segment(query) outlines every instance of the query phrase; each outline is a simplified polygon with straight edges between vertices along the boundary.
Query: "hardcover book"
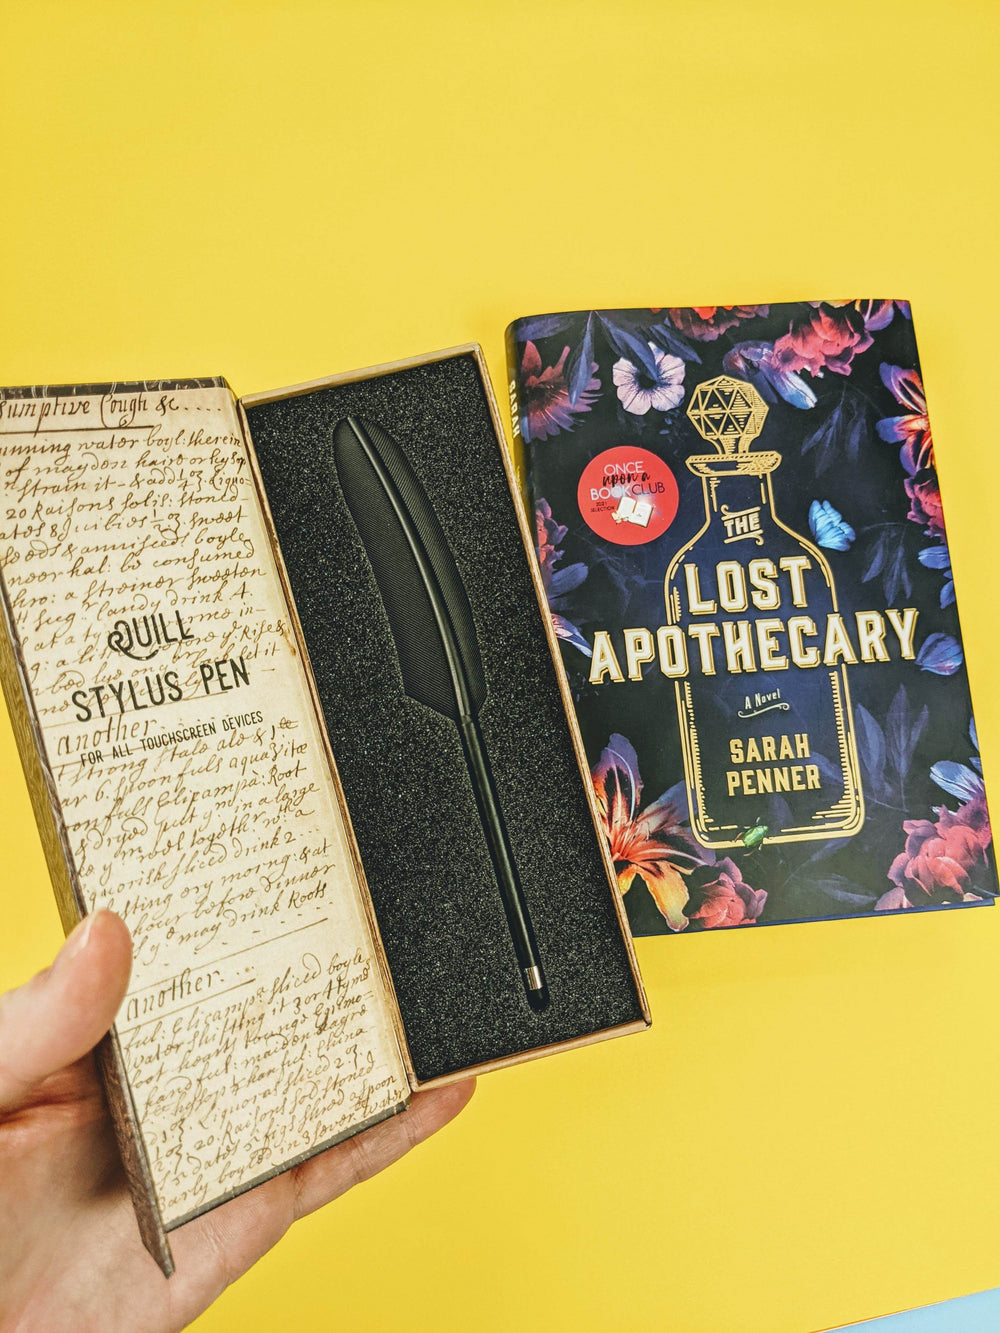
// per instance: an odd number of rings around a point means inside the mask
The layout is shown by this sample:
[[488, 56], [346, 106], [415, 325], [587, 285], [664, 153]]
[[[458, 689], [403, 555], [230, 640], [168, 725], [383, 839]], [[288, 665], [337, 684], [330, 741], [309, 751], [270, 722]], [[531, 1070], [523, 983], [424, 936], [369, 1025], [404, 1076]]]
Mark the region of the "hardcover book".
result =
[[993, 903], [997, 882], [931, 432], [909, 305], [905, 301], [860, 300], [748, 306], [584, 311], [519, 319], [508, 330], [511, 408], [535, 514], [538, 562], [563, 654], [607, 837], [634, 934], [656, 934]]
[[[406, 1106], [411, 1090], [645, 1026], [649, 1020], [611, 864], [598, 838], [581, 743], [567, 723], [568, 696], [528, 550], [531, 541], [476, 346], [237, 401], [222, 379], [0, 390], [0, 672], [65, 928], [100, 906], [115, 909], [131, 928], [135, 959], [126, 1001], [98, 1056], [144, 1242], [167, 1274], [173, 1269], [168, 1233], [186, 1221]], [[441, 698], [448, 667], [433, 622], [416, 634], [417, 567], [391, 503], [411, 507], [436, 545], [425, 585], [446, 595], [475, 694], [471, 711]], [[539, 721], [551, 740], [552, 789], [540, 792], [533, 771]], [[455, 442], [479, 496], [474, 514], [453, 492]], [[336, 456], [334, 434], [347, 418], [368, 452]], [[552, 883], [548, 839], [558, 836], [570, 884]], [[408, 619], [401, 630], [391, 602], [405, 577]], [[374, 493], [387, 467], [398, 481], [377, 505]]]

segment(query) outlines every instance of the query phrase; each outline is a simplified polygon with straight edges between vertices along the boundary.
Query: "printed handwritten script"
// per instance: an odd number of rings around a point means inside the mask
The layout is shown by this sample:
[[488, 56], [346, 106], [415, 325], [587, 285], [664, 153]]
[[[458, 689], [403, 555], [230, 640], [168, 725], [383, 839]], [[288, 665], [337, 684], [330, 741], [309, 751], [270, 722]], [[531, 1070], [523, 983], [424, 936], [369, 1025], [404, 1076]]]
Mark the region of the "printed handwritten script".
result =
[[0, 568], [87, 908], [112, 907], [134, 934], [135, 968], [117, 1028], [164, 1224], [177, 1223], [405, 1101], [407, 1089], [320, 735], [271, 556], [231, 395], [218, 387], [125, 386], [92, 392], [41, 390], [0, 402]]

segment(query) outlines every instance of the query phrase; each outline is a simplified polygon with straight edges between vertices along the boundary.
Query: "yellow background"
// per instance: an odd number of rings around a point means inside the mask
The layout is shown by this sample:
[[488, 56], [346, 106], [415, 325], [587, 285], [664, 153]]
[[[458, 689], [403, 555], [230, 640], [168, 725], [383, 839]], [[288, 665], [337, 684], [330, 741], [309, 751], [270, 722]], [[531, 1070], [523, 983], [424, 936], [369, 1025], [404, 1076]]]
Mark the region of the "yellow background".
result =
[[[565, 308], [875, 296], [912, 299], [933, 417], [970, 670], [988, 776], [998, 774], [1000, 707], [995, 688], [999, 349], [997, 9], [994, 4], [610, 3], [387, 4], [281, 3], [8, 3], [3, 16], [0, 383], [222, 374], [243, 394], [478, 338], [503, 390], [503, 327], [517, 315]], [[997, 1015], [1000, 909], [642, 941], [638, 949], [656, 1020], [652, 1032], [488, 1077], [461, 1120], [392, 1171], [304, 1223], [197, 1323], [198, 1330], [630, 1330], [643, 1326], [680, 1333], [798, 1333], [1000, 1284]], [[13, 984], [50, 959], [59, 928], [8, 723], [0, 717], [1, 986]]]

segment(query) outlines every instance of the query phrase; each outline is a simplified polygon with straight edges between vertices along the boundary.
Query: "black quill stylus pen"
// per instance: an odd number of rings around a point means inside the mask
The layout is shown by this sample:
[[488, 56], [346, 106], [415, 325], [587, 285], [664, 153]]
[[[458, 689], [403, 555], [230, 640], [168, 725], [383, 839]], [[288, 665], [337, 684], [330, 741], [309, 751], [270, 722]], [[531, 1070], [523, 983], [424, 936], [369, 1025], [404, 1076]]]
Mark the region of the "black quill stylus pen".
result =
[[548, 1004], [548, 993], [531, 924], [478, 719], [487, 694], [480, 648], [467, 592], [437, 516], [424, 489], [398, 444], [379, 424], [350, 417], [340, 421], [334, 431], [334, 457], [342, 491], [367, 552], [387, 614], [407, 695], [452, 720], [458, 728], [483, 828], [529, 1003], [538, 1010]]

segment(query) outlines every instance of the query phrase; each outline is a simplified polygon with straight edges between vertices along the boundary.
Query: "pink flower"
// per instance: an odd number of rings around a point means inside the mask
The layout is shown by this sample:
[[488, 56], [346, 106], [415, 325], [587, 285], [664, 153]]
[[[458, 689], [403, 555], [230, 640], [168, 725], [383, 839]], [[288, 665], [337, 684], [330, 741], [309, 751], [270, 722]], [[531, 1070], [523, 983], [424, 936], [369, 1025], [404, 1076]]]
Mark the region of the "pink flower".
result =
[[[525, 345], [521, 366], [522, 408], [522, 431], [525, 442], [544, 440], [574, 425], [574, 415], [589, 411], [601, 387], [599, 379], [592, 376], [575, 404], [571, 404], [565, 373], [565, 367], [570, 348], [565, 346], [556, 365], [543, 368], [541, 357], [534, 343], [528, 340]], [[598, 368], [593, 363], [592, 371]]]
[[674, 326], [687, 335], [700, 341], [714, 341], [725, 331], [736, 326], [742, 321], [758, 316], [766, 316], [770, 310], [768, 305], [737, 305], [682, 308], [668, 308], [668, 315]]
[[928, 536], [939, 537], [945, 536], [945, 529], [942, 504], [937, 475], [933, 469], [927, 468], [918, 472], [913, 476], [904, 479], [904, 486], [911, 503], [907, 518], [924, 525]]
[[975, 871], [986, 864], [986, 852], [991, 840], [991, 830], [984, 794], [977, 794], [954, 812], [946, 807], [937, 808], [938, 819], [934, 822], [925, 819], [904, 821], [903, 828], [908, 837], [904, 849], [894, 860], [887, 875], [895, 887], [882, 896], [876, 905], [877, 910], [961, 901], [978, 900], [974, 880]]
[[874, 342], [867, 329], [863, 315], [851, 305], [838, 307], [822, 303], [791, 324], [788, 333], [774, 343], [774, 361], [788, 372], [808, 371], [814, 377], [822, 376], [826, 369], [848, 376], [854, 356], [870, 347]]
[[705, 929], [756, 924], [768, 896], [765, 890], [755, 890], [743, 881], [739, 867], [729, 858], [724, 858], [712, 868], [712, 878], [698, 886], [691, 886], [689, 906], [685, 909], [689, 919], [700, 921]]

